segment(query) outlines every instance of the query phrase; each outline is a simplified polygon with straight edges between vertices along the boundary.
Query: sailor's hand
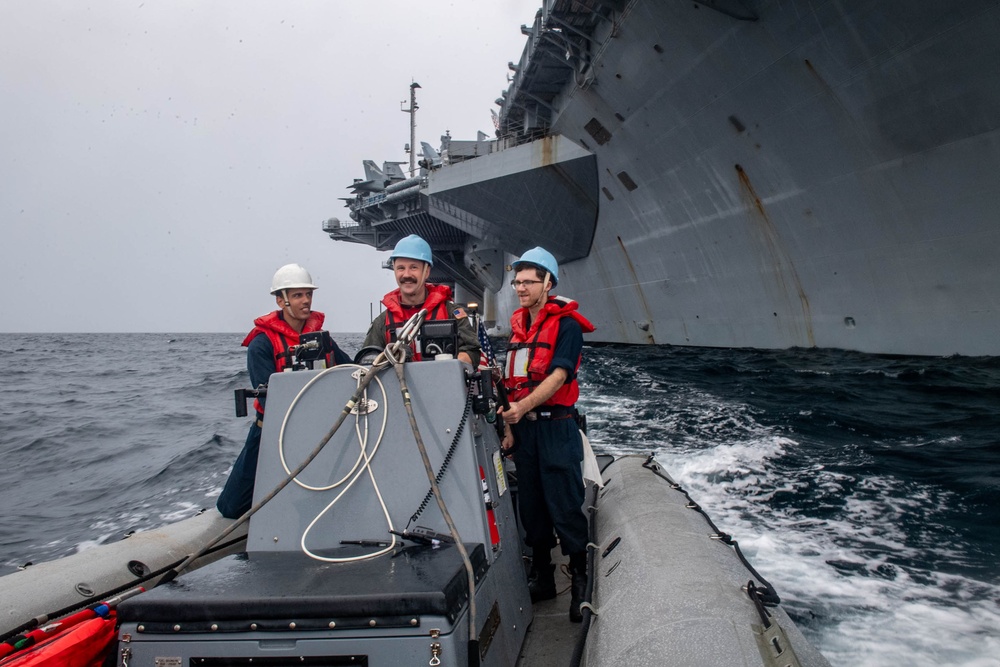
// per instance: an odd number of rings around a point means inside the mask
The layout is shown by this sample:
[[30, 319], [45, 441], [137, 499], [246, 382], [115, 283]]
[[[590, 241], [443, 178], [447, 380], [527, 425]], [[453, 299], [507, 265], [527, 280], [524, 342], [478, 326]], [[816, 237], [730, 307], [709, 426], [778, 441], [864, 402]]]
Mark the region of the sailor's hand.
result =
[[505, 425], [505, 432], [502, 440], [501, 441], [501, 447], [505, 454], [514, 447], [514, 438], [513, 433], [509, 425]]
[[503, 419], [506, 424], [514, 424], [518, 423], [527, 411], [519, 401], [511, 401], [508, 408], [498, 408], [498, 414], [502, 415]]

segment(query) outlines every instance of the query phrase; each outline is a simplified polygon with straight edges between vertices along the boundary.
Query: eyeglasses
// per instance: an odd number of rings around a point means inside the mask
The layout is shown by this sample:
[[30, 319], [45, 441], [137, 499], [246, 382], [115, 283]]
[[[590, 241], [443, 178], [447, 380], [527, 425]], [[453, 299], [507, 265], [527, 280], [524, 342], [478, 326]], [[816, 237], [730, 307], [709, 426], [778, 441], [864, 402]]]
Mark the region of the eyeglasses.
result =
[[510, 284], [514, 289], [519, 289], [522, 287], [530, 288], [537, 284], [541, 284], [543, 281], [535, 280], [512, 280]]

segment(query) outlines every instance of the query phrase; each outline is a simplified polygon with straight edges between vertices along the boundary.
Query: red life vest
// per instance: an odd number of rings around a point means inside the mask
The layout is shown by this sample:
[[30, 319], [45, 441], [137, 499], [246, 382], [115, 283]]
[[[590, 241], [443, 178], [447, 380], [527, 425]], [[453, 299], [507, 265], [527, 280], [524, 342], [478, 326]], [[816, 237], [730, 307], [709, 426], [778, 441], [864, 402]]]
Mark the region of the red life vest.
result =
[[[452, 300], [452, 290], [448, 286], [426, 283], [427, 296], [423, 304], [418, 307], [412, 307], [404, 306], [400, 299], [400, 292], [398, 288], [385, 296], [382, 301], [386, 309], [385, 327], [386, 326], [385, 340], [387, 344], [395, 340], [397, 330], [403, 326], [410, 317], [421, 309], [429, 311], [424, 321], [449, 319], [453, 316], [447, 309], [447, 302]], [[415, 339], [411, 346], [416, 361], [421, 361], [421, 355]], [[406, 310], [410, 310], [410, 315], [406, 315]]]
[[107, 617], [98, 616], [82, 621], [63, 632], [59, 632], [34, 646], [24, 649], [21, 653], [12, 655], [2, 663], [6, 666], [20, 667], [99, 667], [105, 663], [116, 636], [116, 611], [112, 610]]
[[[560, 320], [564, 317], [571, 317], [579, 323], [584, 333], [595, 331], [594, 325], [577, 312], [578, 303], [572, 299], [551, 296], [528, 329], [529, 309], [519, 308], [511, 317], [512, 334], [508, 346], [506, 384], [510, 400], [517, 401], [525, 397], [548, 376], [556, 345]], [[580, 395], [576, 373], [582, 360], [578, 358], [573, 372], [568, 381], [555, 392], [543, 405], [573, 406]], [[527, 355], [526, 363], [516, 363], [524, 359], [525, 351]], [[519, 350], [526, 350], [519, 355]]]
[[[274, 354], [275, 372], [282, 372], [287, 363], [288, 358], [285, 354], [289, 348], [298, 345], [300, 333], [295, 331], [280, 315], [282, 311], [274, 311], [266, 315], [256, 318], [254, 322], [255, 326], [242, 342], [242, 346], [247, 347], [256, 336], [263, 334], [270, 340]], [[301, 333], [308, 333], [322, 330], [325, 314], [313, 310], [308, 317]], [[263, 414], [264, 410], [259, 401], [255, 399], [254, 406], [258, 413]], [[326, 362], [328, 367], [335, 365], [332, 353], [327, 355]]]

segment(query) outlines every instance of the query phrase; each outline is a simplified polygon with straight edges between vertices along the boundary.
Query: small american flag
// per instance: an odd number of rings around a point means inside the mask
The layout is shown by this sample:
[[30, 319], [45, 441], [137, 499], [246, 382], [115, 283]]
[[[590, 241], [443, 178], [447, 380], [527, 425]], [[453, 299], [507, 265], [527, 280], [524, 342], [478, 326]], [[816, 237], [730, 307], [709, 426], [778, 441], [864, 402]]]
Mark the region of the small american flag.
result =
[[496, 367], [496, 356], [493, 347], [481, 319], [478, 324], [478, 329], [477, 334], [479, 343], [483, 353], [483, 359], [489, 367]]

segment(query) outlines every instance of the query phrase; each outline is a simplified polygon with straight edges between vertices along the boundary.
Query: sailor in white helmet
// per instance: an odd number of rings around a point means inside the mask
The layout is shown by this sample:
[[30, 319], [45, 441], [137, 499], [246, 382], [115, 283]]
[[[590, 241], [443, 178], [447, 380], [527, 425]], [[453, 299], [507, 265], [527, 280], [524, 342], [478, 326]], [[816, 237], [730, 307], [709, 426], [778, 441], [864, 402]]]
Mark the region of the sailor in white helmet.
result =
[[[267, 383], [271, 374], [282, 371], [288, 363], [287, 350], [299, 343], [300, 334], [321, 331], [325, 318], [323, 313], [311, 310], [313, 293], [316, 288], [308, 271], [298, 264], [289, 264], [279, 268], [272, 277], [271, 292], [279, 309], [256, 319], [253, 328], [241, 344], [247, 348], [247, 364], [251, 385], [256, 388]], [[217, 503], [217, 508], [223, 516], [236, 519], [252, 507], [253, 492], [264, 413], [264, 397], [255, 400], [256, 417], [250, 428], [244, 447], [236, 461]], [[351, 363], [351, 359], [333, 341], [333, 349], [326, 356], [327, 367], [344, 363]]]

